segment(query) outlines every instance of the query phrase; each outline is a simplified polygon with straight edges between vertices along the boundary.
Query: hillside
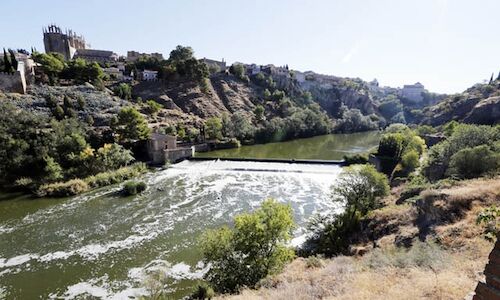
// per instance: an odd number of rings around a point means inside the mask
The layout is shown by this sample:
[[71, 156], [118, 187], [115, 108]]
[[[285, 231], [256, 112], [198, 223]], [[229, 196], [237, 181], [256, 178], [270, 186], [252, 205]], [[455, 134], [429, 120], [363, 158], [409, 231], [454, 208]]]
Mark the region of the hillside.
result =
[[[358, 240], [351, 247], [352, 256], [340, 256], [330, 259], [314, 258], [298, 258], [286, 267], [283, 273], [264, 280], [257, 290], [245, 290], [239, 295], [221, 297], [224, 299], [404, 299], [462, 299], [473, 291], [480, 279], [490, 251], [493, 247], [493, 243], [487, 242], [482, 236], [482, 227], [476, 224], [476, 217], [483, 208], [500, 201], [500, 178], [464, 181], [452, 186], [443, 186], [421, 191], [414, 200], [403, 200], [402, 193], [404, 186], [393, 188], [390, 196], [386, 198], [384, 207], [374, 211], [363, 221], [363, 231], [352, 240]], [[408, 248], [396, 248], [403, 245]]]
[[466, 90], [465, 92], [450, 96], [433, 106], [428, 107], [423, 110], [420, 123], [435, 126], [444, 124], [452, 120], [469, 123], [490, 125], [500, 123], [500, 78], [488, 84], [478, 84]]

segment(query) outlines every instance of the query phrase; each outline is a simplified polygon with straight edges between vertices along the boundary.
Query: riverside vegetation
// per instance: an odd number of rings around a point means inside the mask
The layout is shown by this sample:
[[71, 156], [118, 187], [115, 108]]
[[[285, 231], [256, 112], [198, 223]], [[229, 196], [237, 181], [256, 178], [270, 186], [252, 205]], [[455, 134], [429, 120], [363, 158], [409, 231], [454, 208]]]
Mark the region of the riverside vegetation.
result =
[[[395, 125], [388, 128], [380, 142], [378, 153], [393, 158], [393, 170], [385, 174], [377, 172], [370, 164], [347, 166], [332, 188], [332, 200], [344, 206], [343, 213], [332, 215], [319, 215], [310, 221], [310, 238], [298, 249], [287, 248], [286, 243], [293, 224], [289, 207], [267, 200], [253, 213], [235, 217], [234, 227], [208, 231], [201, 239], [200, 245], [206, 261], [214, 266], [205, 277], [210, 286], [200, 285], [192, 299], [211, 299], [214, 295], [212, 288], [224, 299], [321, 299], [327, 297], [334, 299], [371, 299], [379, 297], [391, 299], [415, 299], [423, 297], [435, 299], [462, 298], [474, 290], [480, 272], [484, 266], [498, 229], [499, 214], [496, 206], [500, 199], [500, 151], [497, 147], [500, 140], [500, 127], [450, 123], [431, 130], [447, 133], [448, 138], [426, 150], [425, 142], [418, 136], [430, 128], [409, 128], [403, 125]], [[437, 165], [443, 172], [430, 176], [429, 170]], [[393, 178], [393, 186], [389, 187], [389, 178]], [[376, 283], [381, 281], [387, 282], [382, 286]], [[467, 169], [475, 165], [484, 167]], [[294, 255], [302, 256], [292, 261]], [[470, 170], [463, 174], [458, 170]]]

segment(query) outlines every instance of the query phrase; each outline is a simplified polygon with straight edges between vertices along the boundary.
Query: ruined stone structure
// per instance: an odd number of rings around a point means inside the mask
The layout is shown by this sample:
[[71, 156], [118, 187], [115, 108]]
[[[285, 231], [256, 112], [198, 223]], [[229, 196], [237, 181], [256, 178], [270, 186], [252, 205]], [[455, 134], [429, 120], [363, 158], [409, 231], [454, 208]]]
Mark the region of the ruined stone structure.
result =
[[424, 99], [423, 98], [422, 94], [425, 90], [424, 86], [420, 83], [418, 82], [413, 85], [404, 85], [403, 89], [401, 91], [401, 96], [411, 101], [416, 102], [420, 102]]
[[160, 53], [142, 53], [135, 51], [128, 51], [127, 54], [126, 61], [129, 62], [134, 62], [138, 60], [138, 59], [142, 57], [147, 58], [151, 58], [149, 57], [155, 58], [159, 60], [163, 60], [164, 59], [162, 54]]
[[9, 92], [25, 94], [26, 92], [26, 83], [25, 79], [24, 72], [20, 71], [16, 71], [16, 72], [12, 74], [6, 73], [0, 73], [0, 90], [5, 92]]
[[475, 293], [472, 300], [500, 300], [500, 234], [499, 234], [494, 248], [489, 256], [489, 261], [485, 268], [484, 272], [485, 278], [485, 282], [479, 282], [476, 288]]
[[67, 30], [64, 34], [59, 26], [51, 25], [43, 29], [45, 53], [53, 52], [62, 54], [66, 60], [72, 59], [78, 49], [86, 49], [86, 45], [84, 37], [78, 35], [70, 30]]
[[115, 53], [111, 51], [106, 50], [86, 49], [80, 49], [75, 52], [74, 58], [78, 58], [86, 60], [86, 61], [102, 63], [113, 63], [117, 61], [119, 56]]

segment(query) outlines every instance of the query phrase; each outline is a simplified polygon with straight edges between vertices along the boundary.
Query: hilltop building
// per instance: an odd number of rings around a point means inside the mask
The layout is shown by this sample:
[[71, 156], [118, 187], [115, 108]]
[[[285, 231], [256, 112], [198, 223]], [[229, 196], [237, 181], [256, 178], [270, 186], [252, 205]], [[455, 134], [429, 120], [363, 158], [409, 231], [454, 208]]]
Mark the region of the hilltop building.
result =
[[160, 53], [142, 53], [135, 51], [128, 51], [127, 54], [126, 61], [129, 62], [134, 62], [138, 60], [138, 59], [142, 57], [147, 58], [155, 58], [161, 61], [162, 60], [164, 60], [163, 55]]
[[80, 58], [91, 62], [106, 63], [113, 63], [117, 61], [119, 56], [115, 53], [111, 51], [106, 50], [84, 49], [80, 49], [75, 53], [74, 58]]
[[59, 26], [51, 25], [43, 29], [45, 53], [53, 52], [62, 54], [66, 60], [72, 59], [78, 49], [86, 49], [86, 43], [84, 37], [75, 33], [70, 30], [67, 30], [63, 33]]
[[213, 68], [217, 69], [222, 72], [226, 71], [227, 68], [226, 63], [223, 58], [222, 61], [213, 60], [211, 59], [204, 58], [200, 60], [205, 63], [209, 68]]
[[424, 86], [419, 82], [416, 83], [412, 85], [404, 85], [403, 89], [401, 91], [401, 96], [411, 101], [416, 102], [420, 102], [424, 99], [422, 93], [426, 91], [425, 90]]

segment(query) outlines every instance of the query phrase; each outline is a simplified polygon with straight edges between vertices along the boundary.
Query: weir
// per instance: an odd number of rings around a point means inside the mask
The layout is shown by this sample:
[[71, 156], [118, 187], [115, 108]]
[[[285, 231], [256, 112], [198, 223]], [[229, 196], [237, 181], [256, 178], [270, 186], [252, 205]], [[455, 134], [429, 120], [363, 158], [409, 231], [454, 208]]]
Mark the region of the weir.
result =
[[332, 165], [345, 166], [346, 164], [345, 160], [327, 160], [305, 159], [282, 159], [260, 158], [235, 158], [213, 157], [191, 157], [187, 160], [194, 161], [225, 161], [248, 162], [258, 162], [277, 163], [300, 164], [313, 164], [328, 165]]

